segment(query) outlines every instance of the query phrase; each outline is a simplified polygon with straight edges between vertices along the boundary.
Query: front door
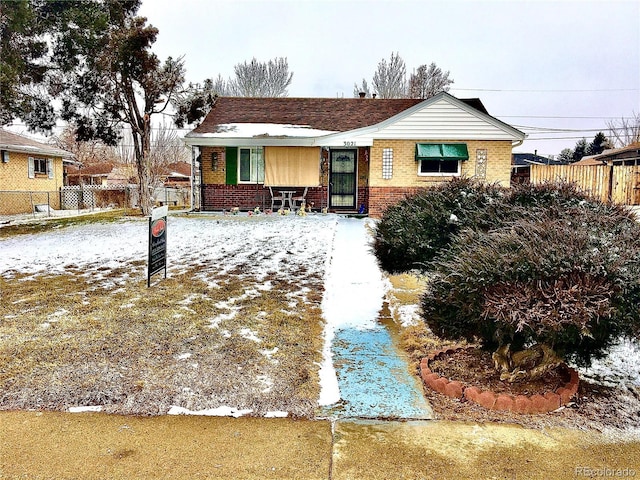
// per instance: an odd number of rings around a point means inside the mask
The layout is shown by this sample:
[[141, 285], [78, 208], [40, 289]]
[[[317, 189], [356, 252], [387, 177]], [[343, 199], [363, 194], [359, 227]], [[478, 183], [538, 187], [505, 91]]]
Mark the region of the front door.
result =
[[356, 182], [357, 150], [331, 150], [330, 161], [329, 208], [338, 208], [355, 209], [356, 205]]

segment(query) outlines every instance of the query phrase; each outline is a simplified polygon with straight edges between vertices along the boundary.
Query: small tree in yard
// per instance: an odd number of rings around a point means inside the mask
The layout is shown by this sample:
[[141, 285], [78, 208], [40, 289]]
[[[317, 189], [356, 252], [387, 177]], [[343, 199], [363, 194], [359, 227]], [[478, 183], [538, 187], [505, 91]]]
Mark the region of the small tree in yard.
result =
[[[151, 116], [164, 112], [173, 101], [184, 80], [183, 60], [168, 58], [164, 63], [150, 50], [158, 35], [158, 29], [146, 24], [146, 18], [136, 16], [141, 0], [98, 0], [89, 2], [78, 0], [27, 2], [19, 1], [20, 9], [10, 9], [8, 13], [17, 19], [28, 18], [35, 26], [43, 25], [47, 28], [34, 28], [26, 30], [16, 27], [20, 22], [7, 22], [12, 28], [2, 34], [17, 41], [27, 37], [29, 41], [24, 48], [30, 61], [34, 55], [38, 59], [23, 66], [12, 57], [18, 73], [6, 82], [9, 86], [26, 81], [33, 83], [33, 89], [40, 87], [40, 96], [29, 99], [30, 90], [11, 88], [11, 101], [2, 103], [7, 110], [0, 118], [24, 117], [30, 128], [43, 131], [51, 130], [57, 116], [74, 125], [77, 139], [83, 141], [98, 139], [108, 145], [116, 145], [123, 125], [130, 127], [133, 141], [140, 192], [140, 206], [143, 214], [148, 215], [151, 209], [150, 172]], [[59, 99], [60, 111], [54, 113], [54, 98]]]
[[[578, 194], [572, 201], [565, 186], [558, 188], [554, 198], [554, 188], [547, 187], [539, 192], [532, 190], [530, 197], [521, 191], [504, 203], [512, 209], [529, 204], [517, 217], [490, 230], [466, 230], [457, 235], [443, 254], [432, 263], [433, 270], [422, 304], [424, 319], [435, 334], [445, 338], [478, 341], [486, 348], [494, 350], [493, 357], [505, 380], [514, 381], [540, 377], [567, 359], [585, 364], [602, 355], [620, 336], [637, 336], [640, 330], [640, 225], [625, 208], [585, 199]], [[546, 196], [546, 206], [530, 199]]]

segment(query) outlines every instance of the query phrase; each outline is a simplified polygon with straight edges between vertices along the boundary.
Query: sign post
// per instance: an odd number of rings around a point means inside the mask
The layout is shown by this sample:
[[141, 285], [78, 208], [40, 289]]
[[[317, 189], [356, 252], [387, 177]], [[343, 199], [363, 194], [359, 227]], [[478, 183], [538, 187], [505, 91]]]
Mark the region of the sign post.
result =
[[168, 206], [162, 206], [164, 207], [154, 208], [149, 219], [149, 240], [148, 263], [148, 271], [147, 286], [150, 287], [151, 277], [155, 274], [164, 270], [164, 277], [167, 277], [166, 262], [167, 230], [167, 224]]

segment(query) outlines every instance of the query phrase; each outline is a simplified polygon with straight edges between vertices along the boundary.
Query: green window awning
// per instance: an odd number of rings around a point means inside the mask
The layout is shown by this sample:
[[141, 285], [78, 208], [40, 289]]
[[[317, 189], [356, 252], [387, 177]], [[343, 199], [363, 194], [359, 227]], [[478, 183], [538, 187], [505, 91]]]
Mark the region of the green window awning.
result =
[[418, 143], [416, 146], [416, 160], [452, 160], [463, 161], [468, 160], [469, 156], [466, 144], [440, 143]]

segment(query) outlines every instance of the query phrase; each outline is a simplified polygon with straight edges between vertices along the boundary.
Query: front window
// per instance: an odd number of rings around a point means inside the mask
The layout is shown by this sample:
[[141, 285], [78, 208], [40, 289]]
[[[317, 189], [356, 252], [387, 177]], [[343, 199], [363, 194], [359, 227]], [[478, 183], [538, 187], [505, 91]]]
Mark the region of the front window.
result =
[[252, 147], [250, 148], [239, 148], [239, 160], [238, 164], [239, 174], [239, 183], [264, 183], [264, 162], [263, 147]]
[[433, 175], [460, 175], [460, 160], [439, 160], [423, 159], [419, 161], [419, 166], [418, 175], [424, 176]]
[[37, 174], [48, 174], [47, 163], [48, 163], [46, 159], [39, 158], [35, 158], [33, 159], [34, 165], [34, 172]]

